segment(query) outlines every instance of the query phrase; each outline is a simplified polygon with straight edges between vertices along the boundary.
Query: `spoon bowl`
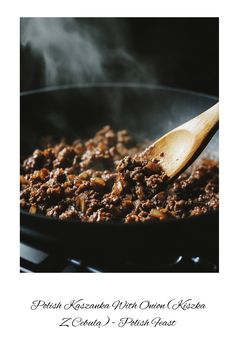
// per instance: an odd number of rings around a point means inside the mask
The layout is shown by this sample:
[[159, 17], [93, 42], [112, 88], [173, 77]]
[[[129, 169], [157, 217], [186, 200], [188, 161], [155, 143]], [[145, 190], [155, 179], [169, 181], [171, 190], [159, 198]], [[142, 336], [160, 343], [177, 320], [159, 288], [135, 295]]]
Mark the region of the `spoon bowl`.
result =
[[167, 133], [152, 144], [139, 156], [143, 159], [158, 159], [162, 168], [170, 180], [171, 179], [176, 178], [181, 173], [196, 159], [208, 143], [218, 128], [219, 118], [219, 104], [217, 103], [209, 109], [198, 116], [190, 120], [169, 132]]

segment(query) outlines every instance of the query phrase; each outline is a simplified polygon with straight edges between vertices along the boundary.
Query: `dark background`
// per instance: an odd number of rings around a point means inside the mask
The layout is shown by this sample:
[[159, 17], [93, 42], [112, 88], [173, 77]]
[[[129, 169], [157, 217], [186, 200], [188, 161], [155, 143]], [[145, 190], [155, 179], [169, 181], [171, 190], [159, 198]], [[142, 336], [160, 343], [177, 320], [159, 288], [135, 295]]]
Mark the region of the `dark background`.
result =
[[[113, 24], [121, 26], [122, 30], [125, 35], [126, 47], [136, 60], [152, 67], [152, 72], [153, 82], [157, 78], [159, 84], [196, 91], [218, 96], [219, 68], [219, 18], [118, 18], [112, 20]], [[21, 61], [20, 68], [21, 78], [20, 83], [21, 87], [21, 91], [29, 90], [46, 86], [43, 79], [44, 69], [43, 57], [32, 51], [30, 45], [21, 46]], [[111, 19], [101, 18], [96, 18], [92, 19], [76, 19], [76, 21], [86, 23], [94, 28], [102, 28], [108, 32], [111, 24]], [[114, 73], [111, 81], [119, 81], [119, 75]], [[110, 46], [113, 45], [111, 33]], [[119, 71], [116, 67], [112, 69], [118, 73]], [[150, 82], [150, 76], [145, 80]]]

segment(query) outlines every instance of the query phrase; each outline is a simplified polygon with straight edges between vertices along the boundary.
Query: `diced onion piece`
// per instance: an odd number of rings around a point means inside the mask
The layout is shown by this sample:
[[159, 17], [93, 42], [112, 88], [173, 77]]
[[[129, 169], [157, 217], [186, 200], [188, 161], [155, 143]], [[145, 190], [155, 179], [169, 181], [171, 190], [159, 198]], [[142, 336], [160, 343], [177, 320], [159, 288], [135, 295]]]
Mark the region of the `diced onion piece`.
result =
[[30, 215], [31, 214], [35, 214], [37, 211], [37, 210], [36, 206], [31, 206], [29, 210]]
[[66, 177], [70, 180], [68, 181], [73, 181], [75, 179], [75, 175], [69, 174], [71, 175], [69, 175]]
[[121, 181], [118, 179], [115, 183], [113, 187], [113, 191], [114, 193], [119, 195], [121, 192], [122, 194], [123, 188]]
[[89, 176], [89, 174], [85, 171], [81, 173], [80, 172], [79, 177], [81, 179], [87, 179]]
[[106, 144], [105, 144], [102, 142], [101, 141], [98, 145], [98, 149], [102, 151], [105, 151], [107, 148]]
[[76, 204], [79, 208], [81, 212], [85, 212], [86, 208], [86, 203], [84, 198], [80, 196], [77, 196], [76, 200]]
[[164, 210], [164, 208], [162, 212], [160, 209], [151, 209], [150, 214], [151, 216], [159, 219], [162, 220], [166, 218], [167, 218], [167, 216], [165, 212], [163, 212]]
[[91, 181], [97, 185], [103, 187], [105, 187], [106, 183], [105, 182], [102, 178], [98, 177], [95, 177], [91, 178]]
[[23, 175], [20, 175], [20, 184], [28, 184], [28, 182]]

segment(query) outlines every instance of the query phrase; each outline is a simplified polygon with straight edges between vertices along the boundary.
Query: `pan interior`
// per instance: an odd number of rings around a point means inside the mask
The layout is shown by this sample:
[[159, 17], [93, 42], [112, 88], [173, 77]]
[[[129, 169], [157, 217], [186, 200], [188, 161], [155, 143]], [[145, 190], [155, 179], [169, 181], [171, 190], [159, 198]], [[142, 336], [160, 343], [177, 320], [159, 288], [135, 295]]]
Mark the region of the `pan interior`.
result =
[[[188, 92], [157, 87], [146, 87], [141, 85], [136, 87], [118, 86], [102, 86], [68, 87], [64, 89], [42, 90], [25, 94], [21, 98], [21, 156], [28, 156], [34, 149], [39, 147], [44, 136], [52, 136], [56, 142], [64, 138], [69, 142], [78, 138], [86, 139], [92, 137], [94, 133], [104, 125], [109, 124], [115, 129], [126, 129], [135, 136], [138, 142], [145, 140], [151, 141], [212, 106], [217, 101], [212, 97]], [[216, 157], [218, 153], [218, 137], [216, 136], [207, 147], [206, 152]]]

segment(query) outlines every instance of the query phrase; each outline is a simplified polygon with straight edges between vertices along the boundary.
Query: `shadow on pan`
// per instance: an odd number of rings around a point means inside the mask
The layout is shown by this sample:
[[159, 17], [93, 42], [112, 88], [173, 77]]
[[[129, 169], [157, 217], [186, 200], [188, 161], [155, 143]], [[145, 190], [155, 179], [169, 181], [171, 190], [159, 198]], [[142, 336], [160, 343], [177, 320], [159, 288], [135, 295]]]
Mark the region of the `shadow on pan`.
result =
[[[100, 85], [63, 86], [22, 93], [20, 111], [21, 117], [20, 128], [21, 156], [30, 155], [34, 149], [40, 146], [41, 139], [48, 135], [54, 137], [56, 141], [65, 138], [69, 141], [78, 138], [89, 138], [104, 125], [109, 124], [115, 129], [127, 129], [140, 141], [146, 139], [151, 141], [210, 107], [217, 102], [218, 98], [192, 92], [151, 85], [121, 84], [98, 84]], [[88, 261], [97, 262], [106, 262], [110, 259], [122, 262], [127, 259], [132, 262], [162, 263], [174, 256], [181, 255], [191, 256], [200, 255], [213, 260], [218, 264], [219, 238], [218, 213], [195, 217], [183, 220], [173, 220], [154, 223], [136, 224], [106, 224], [84, 223], [77, 221], [63, 221], [39, 215], [31, 215], [21, 209], [21, 219], [22, 241], [47, 250], [51, 252], [65, 252], [71, 256], [82, 257]], [[203, 153], [218, 159], [218, 136], [215, 136], [209, 144]]]

